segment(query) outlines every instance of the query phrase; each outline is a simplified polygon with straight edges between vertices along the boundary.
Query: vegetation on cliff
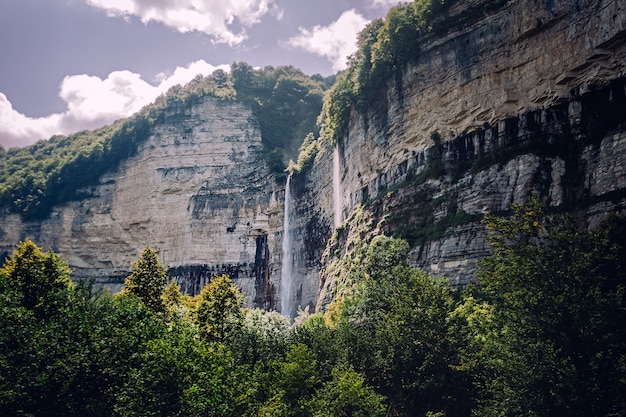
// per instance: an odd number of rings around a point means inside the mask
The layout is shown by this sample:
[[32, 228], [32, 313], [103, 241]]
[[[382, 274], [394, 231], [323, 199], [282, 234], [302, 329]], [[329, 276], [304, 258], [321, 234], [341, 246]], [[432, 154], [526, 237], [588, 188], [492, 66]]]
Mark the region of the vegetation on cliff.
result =
[[[90, 416], [379, 416], [623, 416], [626, 409], [626, 292], [624, 218], [609, 217], [595, 230], [580, 229], [570, 217], [544, 215], [542, 206], [532, 199], [524, 206], [514, 206], [511, 220], [487, 215], [486, 220], [493, 252], [481, 265], [479, 285], [455, 294], [446, 284], [408, 266], [408, 244], [404, 241], [380, 236], [353, 248], [352, 255], [341, 258], [346, 278], [338, 284], [352, 288], [338, 295], [326, 314], [300, 315], [292, 325], [278, 313], [242, 308], [240, 290], [225, 276], [215, 277], [197, 297], [183, 296], [175, 282], [162, 291], [160, 309], [150, 308], [154, 297], [142, 297], [141, 285], [152, 291], [151, 282], [135, 280], [135, 290], [113, 296], [67, 281], [67, 266], [51, 253], [44, 254], [31, 242], [23, 242], [0, 273], [0, 414], [7, 415]], [[153, 270], [161, 284], [162, 266], [148, 249], [137, 262], [135, 275]], [[35, 281], [38, 296], [31, 297]]]
[[320, 141], [314, 137], [314, 136], [311, 132], [301, 144], [296, 162], [291, 161], [288, 167], [289, 173], [302, 173], [308, 171], [312, 167], [320, 148]]
[[68, 137], [56, 136], [47, 141], [42, 141], [25, 148], [13, 148], [0, 154], [0, 205], [3, 209], [22, 214], [25, 219], [43, 218], [47, 216], [52, 206], [56, 204], [84, 197], [88, 186], [96, 184], [99, 177], [107, 171], [117, 166], [120, 162], [136, 153], [137, 145], [147, 137], [153, 122], [148, 116], [149, 112], [145, 110], [134, 117], [116, 122], [112, 125], [92, 131], [79, 132]]
[[348, 69], [341, 73], [325, 98], [322, 119], [325, 126], [325, 135], [336, 140], [346, 131], [351, 110], [356, 109], [363, 111], [370, 107], [382, 96], [389, 82], [400, 77], [407, 64], [420, 57], [420, 41], [424, 35], [433, 30], [432, 21], [434, 15], [448, 6], [451, 0], [416, 0], [409, 3], [401, 4], [392, 8], [384, 19], [378, 19], [371, 22], [358, 35], [358, 50], [351, 56]]
[[247, 64], [243, 63], [232, 64], [231, 74], [237, 94], [237, 99], [250, 102], [260, 122], [263, 139], [269, 149], [279, 149], [284, 151], [286, 157], [295, 159], [298, 154], [298, 150], [306, 136], [310, 133], [317, 133], [317, 118], [321, 111], [324, 95], [327, 90], [334, 82], [334, 76], [324, 78], [317, 76], [308, 77], [294, 67], [265, 68], [261, 70], [255, 70]]
[[103, 174], [117, 167], [119, 163], [135, 154], [139, 144], [149, 136], [153, 126], [158, 123], [167, 123], [166, 111], [173, 108], [181, 111], [205, 97], [214, 97], [221, 100], [241, 100], [250, 104], [260, 124], [261, 133], [267, 154], [267, 161], [274, 172], [281, 173], [285, 170], [287, 160], [297, 157], [297, 151], [307, 134], [316, 130], [315, 124], [322, 107], [323, 95], [335, 78], [309, 77], [293, 67], [254, 69], [246, 63], [234, 63], [230, 73], [219, 70], [208, 76], [198, 76], [184, 87], [174, 86], [165, 94], [133, 116], [96, 130], [79, 132], [69, 136], [56, 136], [25, 148], [12, 148], [7, 151], [0, 147], [0, 207], [11, 212], [19, 213], [26, 219], [41, 219], [46, 217], [54, 205], [89, 196], [89, 186], [96, 185]]

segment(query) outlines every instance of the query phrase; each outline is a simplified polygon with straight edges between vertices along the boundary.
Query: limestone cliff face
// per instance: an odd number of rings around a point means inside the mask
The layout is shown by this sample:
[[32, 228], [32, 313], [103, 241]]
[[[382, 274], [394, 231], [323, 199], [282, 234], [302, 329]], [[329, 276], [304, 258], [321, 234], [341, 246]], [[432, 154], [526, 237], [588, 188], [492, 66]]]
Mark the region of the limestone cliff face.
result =
[[[594, 226], [609, 210], [624, 211], [626, 204], [626, 7], [622, 0], [471, 0], [455, 2], [433, 25], [436, 30], [422, 40], [418, 57], [366, 112], [352, 112], [348, 132], [338, 141], [340, 198], [333, 197], [333, 147], [328, 139], [320, 139], [322, 147], [310, 172], [292, 178], [293, 216], [292, 241], [294, 305], [313, 310], [323, 308], [333, 297], [337, 282], [329, 266], [357, 243], [380, 233], [400, 235], [410, 240], [412, 263], [461, 287], [475, 278], [475, 262], [488, 252], [480, 219], [486, 210], [505, 214], [512, 202], [523, 202], [532, 191], [558, 210], [574, 211]], [[280, 299], [284, 185], [277, 183], [263, 160], [261, 134], [251, 110], [245, 104], [205, 98], [190, 107], [172, 105], [134, 155], [101, 178], [99, 185], [84, 191], [89, 197], [59, 206], [42, 222], [23, 223], [17, 215], [0, 215], [0, 251], [10, 253], [17, 242], [28, 237], [44, 248], [51, 248], [67, 259], [77, 279], [94, 278], [116, 291], [146, 244], [158, 250], [164, 264], [188, 293], [195, 294], [215, 274], [228, 273], [243, 290], [248, 305], [280, 310]], [[335, 202], [344, 225], [333, 239]]]
[[[485, 211], [506, 212], [513, 202], [523, 202], [531, 191], [537, 193], [553, 206], [583, 214], [591, 226], [610, 210], [622, 211], [626, 205], [626, 97], [626, 8], [622, 1], [500, 1], [480, 0], [455, 3], [439, 21], [450, 29], [424, 39], [418, 60], [405, 71], [401, 80], [389, 86], [385, 96], [366, 112], [353, 112], [347, 134], [339, 140], [342, 213], [347, 222], [340, 247], [349, 247], [348, 242], [366, 239], [379, 232], [405, 236], [413, 243], [412, 257], [414, 265], [446, 278], [454, 285], [462, 286], [475, 277], [475, 261], [488, 252], [480, 219]], [[301, 210], [315, 214], [317, 234], [331, 237], [333, 208], [331, 148], [320, 153], [317, 164], [309, 175]], [[334, 280], [322, 271], [319, 303], [322, 308], [333, 295]], [[316, 272], [329, 263], [316, 255], [320, 251], [309, 251], [308, 265], [318, 263]], [[366, 211], [357, 217], [368, 226], [355, 225], [354, 210], [363, 204]], [[320, 274], [312, 271], [312, 281]], [[310, 228], [303, 220], [302, 230]]]
[[10, 252], [18, 241], [28, 237], [43, 247], [57, 251], [68, 261], [76, 279], [96, 278], [97, 282], [116, 290], [120, 288], [134, 261], [146, 244], [155, 248], [173, 278], [177, 279], [187, 293], [196, 294], [214, 274], [228, 273], [242, 289], [248, 304], [269, 308], [276, 307], [279, 282], [283, 192], [282, 186], [277, 184], [261, 156], [263, 150], [259, 128], [249, 107], [240, 103], [206, 98], [189, 108], [174, 105], [169, 108], [163, 121], [156, 125], [148, 138], [141, 144], [136, 156], [127, 159], [114, 171], [102, 177], [99, 185], [88, 190], [89, 198], [56, 207], [50, 217], [41, 223], [23, 223], [14, 215], [2, 217], [2, 250]]

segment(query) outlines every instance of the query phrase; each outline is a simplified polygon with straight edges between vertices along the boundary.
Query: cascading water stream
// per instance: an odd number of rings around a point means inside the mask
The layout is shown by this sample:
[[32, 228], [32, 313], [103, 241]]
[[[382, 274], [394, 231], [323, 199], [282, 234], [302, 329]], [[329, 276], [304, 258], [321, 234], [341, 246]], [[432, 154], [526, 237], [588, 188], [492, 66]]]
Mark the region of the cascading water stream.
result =
[[290, 233], [290, 184], [291, 176], [288, 176], [285, 188], [284, 207], [284, 225], [283, 230], [282, 253], [281, 278], [281, 290], [280, 294], [281, 304], [281, 314], [288, 317], [293, 317], [293, 271], [292, 248]]
[[340, 172], [340, 163], [339, 150], [337, 145], [334, 150], [333, 161], [333, 199], [334, 221], [334, 226], [337, 227], [341, 225], [342, 221], [342, 212], [341, 195]]

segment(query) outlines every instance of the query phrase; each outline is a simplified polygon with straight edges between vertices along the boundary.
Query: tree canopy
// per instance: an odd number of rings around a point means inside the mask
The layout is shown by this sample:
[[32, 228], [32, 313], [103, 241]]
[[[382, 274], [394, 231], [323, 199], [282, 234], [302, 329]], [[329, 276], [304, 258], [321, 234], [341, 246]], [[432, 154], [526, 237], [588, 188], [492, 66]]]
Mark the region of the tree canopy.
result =
[[142, 252], [138, 260], [132, 264], [132, 273], [124, 280], [124, 287], [121, 293], [123, 295], [131, 295], [137, 297], [151, 310], [157, 312], [165, 312], [165, 307], [162, 295], [168, 282], [167, 270], [162, 265], [155, 250], [147, 246]]
[[547, 214], [544, 207], [534, 196], [524, 205], [514, 205], [512, 219], [488, 215], [485, 220], [493, 253], [481, 262], [477, 292], [467, 292], [465, 316], [472, 332], [475, 351], [471, 362], [481, 377], [485, 390], [481, 405], [484, 415], [594, 416], [605, 415], [623, 415], [626, 411], [626, 361], [626, 332], [622, 324], [626, 318], [626, 233], [626, 220], [611, 214], [597, 229], [587, 230], [568, 215]]
[[4, 265], [0, 269], [0, 273], [6, 281], [7, 287], [13, 290], [19, 299], [19, 303], [24, 307], [35, 312], [37, 316], [47, 316], [53, 313], [55, 306], [54, 300], [57, 293], [69, 288], [71, 284], [69, 267], [51, 250], [45, 253], [31, 240], [26, 240], [18, 245], [12, 256], [5, 260]]
[[208, 340], [223, 343], [233, 338], [235, 333], [238, 331], [242, 320], [243, 296], [237, 286], [235, 286], [227, 275], [220, 275], [213, 278], [210, 283], [205, 286], [200, 293], [197, 308], [197, 320], [202, 333]]
[[[95, 416], [273, 416], [290, 417], [359, 416], [432, 417], [437, 416], [626, 416], [626, 334], [623, 324], [626, 319], [626, 219], [610, 215], [597, 229], [586, 229], [569, 217], [551, 214], [532, 197], [526, 205], [514, 205], [512, 218], [485, 216], [493, 253], [481, 263], [478, 285], [455, 293], [446, 284], [408, 266], [409, 245], [404, 241], [381, 236], [362, 243], [342, 266], [346, 275], [337, 285], [350, 287], [327, 313], [303, 314], [292, 324], [277, 313], [242, 307], [240, 289], [226, 276], [214, 277], [197, 297], [183, 296], [175, 282], [166, 287], [164, 279], [146, 296], [112, 296], [84, 284], [68, 285], [66, 264], [51, 252], [45, 253], [28, 241], [21, 244], [0, 273], [0, 415]], [[138, 271], [161, 271], [154, 251], [146, 249], [136, 264]], [[150, 305], [159, 296], [167, 315]]]

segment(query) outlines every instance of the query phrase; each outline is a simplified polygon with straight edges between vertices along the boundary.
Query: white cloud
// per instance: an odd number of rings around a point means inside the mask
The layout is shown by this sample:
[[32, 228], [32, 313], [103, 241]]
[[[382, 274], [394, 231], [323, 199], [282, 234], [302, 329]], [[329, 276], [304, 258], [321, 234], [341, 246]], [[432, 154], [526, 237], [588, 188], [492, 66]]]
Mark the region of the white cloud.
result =
[[231, 69], [229, 65], [221, 65], [217, 67], [207, 63], [203, 60], [192, 62], [188, 67], [177, 67], [175, 71], [169, 76], [162, 73], [157, 76], [159, 82], [159, 94], [166, 91], [171, 87], [177, 84], [183, 85], [189, 82], [198, 74], [207, 75], [213, 73], [216, 69], [221, 69], [227, 72]]
[[174, 28], [183, 33], [193, 31], [203, 32], [212, 36], [215, 42], [236, 45], [246, 40], [246, 33], [244, 28], [235, 33], [230, 27], [235, 21], [245, 28], [258, 23], [263, 16], [269, 12], [275, 15], [278, 20], [283, 14], [273, 0], [234, 0], [230, 1], [220, 0], [85, 0], [89, 5], [105, 10], [109, 16], [120, 16], [125, 17], [138, 16], [144, 24], [152, 21], [161, 23]]
[[58, 126], [61, 122], [62, 115], [58, 114], [54, 114], [43, 118], [30, 118], [14, 110], [11, 104], [5, 95], [0, 92], [0, 144], [6, 148], [17, 146], [23, 146], [31, 144], [42, 138], [48, 138], [56, 133], [60, 133]]
[[192, 63], [186, 67], [178, 67], [170, 77], [161, 73], [158, 86], [153, 86], [142, 79], [140, 75], [129, 71], [116, 71], [111, 73], [104, 79], [95, 76], [83, 75], [66, 76], [61, 84], [59, 96], [67, 103], [67, 111], [38, 118], [31, 118], [16, 111], [5, 95], [0, 92], [0, 144], [6, 148], [30, 145], [41, 139], [47, 139], [56, 134], [67, 134], [86, 129], [92, 129], [103, 126], [123, 117], [128, 117], [156, 99], [160, 95], [176, 84], [183, 85], [191, 80], [198, 74], [209, 75], [217, 69], [228, 71], [230, 66], [224, 65], [216, 67], [201, 60]]
[[382, 7], [389, 8], [397, 5], [402, 3], [406, 3], [408, 1], [406, 0], [372, 0], [372, 5], [375, 7]]
[[357, 34], [366, 26], [369, 21], [352, 9], [343, 13], [338, 20], [327, 26], [314, 26], [312, 29], [300, 28], [300, 34], [288, 40], [288, 44], [292, 46], [302, 48], [310, 52], [327, 58], [332, 64], [334, 70], [337, 71], [345, 69], [347, 65], [347, 58], [357, 50]]

